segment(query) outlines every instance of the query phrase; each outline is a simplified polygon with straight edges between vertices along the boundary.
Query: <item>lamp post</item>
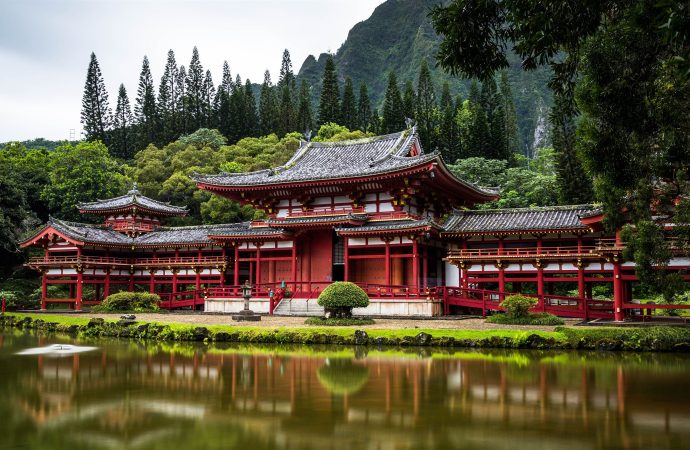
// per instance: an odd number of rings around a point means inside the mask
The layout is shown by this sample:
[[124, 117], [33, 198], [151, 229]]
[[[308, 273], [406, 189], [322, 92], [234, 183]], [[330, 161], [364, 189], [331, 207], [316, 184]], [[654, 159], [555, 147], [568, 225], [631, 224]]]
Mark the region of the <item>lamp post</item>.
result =
[[252, 287], [247, 280], [241, 288], [244, 301], [244, 309], [237, 314], [232, 316], [232, 320], [239, 321], [261, 321], [261, 316], [256, 314], [251, 310], [249, 308], [249, 301], [251, 297], [252, 293]]

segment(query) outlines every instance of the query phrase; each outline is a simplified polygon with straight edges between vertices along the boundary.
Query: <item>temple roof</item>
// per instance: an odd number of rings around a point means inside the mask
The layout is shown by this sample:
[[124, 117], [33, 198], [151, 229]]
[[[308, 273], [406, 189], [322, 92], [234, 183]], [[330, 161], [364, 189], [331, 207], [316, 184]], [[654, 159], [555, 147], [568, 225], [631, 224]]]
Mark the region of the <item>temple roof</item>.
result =
[[187, 208], [172, 205], [152, 199], [143, 195], [139, 192], [135, 183], [132, 189], [126, 195], [104, 200], [98, 200], [94, 202], [80, 203], [78, 206], [81, 213], [107, 213], [124, 211], [129, 209], [134, 208], [156, 215], [177, 216], [183, 216], [187, 214]]
[[353, 181], [417, 169], [431, 171], [430, 164], [444, 167], [442, 172], [447, 172], [455, 185], [473, 197], [485, 201], [495, 198], [496, 192], [487, 191], [455, 177], [447, 170], [439, 154], [435, 153], [424, 154], [416, 132], [414, 128], [402, 132], [360, 139], [326, 143], [308, 142], [303, 144], [286, 164], [275, 168], [246, 173], [223, 173], [215, 175], [205, 175], [195, 174], [192, 178], [203, 188], [216, 188], [224, 190], [255, 190], [260, 188], [294, 183], [325, 182], [336, 184], [348, 179]]
[[599, 213], [600, 209], [592, 205], [570, 205], [568, 206], [559, 206], [532, 208], [521, 208], [490, 210], [480, 210], [464, 211], [454, 210], [444, 225], [445, 234], [483, 233], [500, 232], [533, 231], [572, 230], [588, 230], [588, 226], [582, 223], [581, 218]]

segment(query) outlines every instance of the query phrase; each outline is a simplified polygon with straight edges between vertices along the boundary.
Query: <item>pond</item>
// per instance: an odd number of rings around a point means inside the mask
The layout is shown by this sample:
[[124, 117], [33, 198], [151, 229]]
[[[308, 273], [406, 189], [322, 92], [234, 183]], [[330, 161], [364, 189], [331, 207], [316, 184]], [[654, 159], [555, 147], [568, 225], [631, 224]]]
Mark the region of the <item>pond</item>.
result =
[[[345, 347], [153, 344], [131, 341], [104, 340], [79, 342], [59, 337], [42, 338], [15, 330], [0, 335], [0, 448], [77, 449], [420, 449], [485, 448], [496, 449], [681, 448], [690, 441], [690, 355], [513, 351], [434, 350], [410, 348], [391, 350]], [[18, 355], [21, 350], [54, 344], [86, 345], [98, 348], [74, 354]]]

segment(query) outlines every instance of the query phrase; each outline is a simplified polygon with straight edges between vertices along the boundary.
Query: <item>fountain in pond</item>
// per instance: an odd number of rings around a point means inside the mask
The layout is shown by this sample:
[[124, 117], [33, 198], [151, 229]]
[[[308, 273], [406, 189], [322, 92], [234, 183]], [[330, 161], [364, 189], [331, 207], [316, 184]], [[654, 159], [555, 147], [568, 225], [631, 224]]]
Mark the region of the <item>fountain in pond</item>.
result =
[[52, 344], [52, 345], [27, 349], [16, 353], [18, 355], [37, 355], [60, 356], [69, 355], [96, 350], [98, 347], [80, 346], [68, 344]]

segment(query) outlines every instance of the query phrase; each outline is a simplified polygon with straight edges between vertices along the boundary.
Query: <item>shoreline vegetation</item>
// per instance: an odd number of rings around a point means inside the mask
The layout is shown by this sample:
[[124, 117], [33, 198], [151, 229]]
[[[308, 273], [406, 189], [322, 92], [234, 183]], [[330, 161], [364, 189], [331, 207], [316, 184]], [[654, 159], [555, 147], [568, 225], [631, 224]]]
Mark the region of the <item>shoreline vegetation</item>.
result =
[[122, 320], [39, 314], [7, 313], [0, 317], [0, 328], [13, 328], [34, 331], [47, 334], [56, 333], [82, 338], [94, 338], [109, 337], [166, 342], [227, 342], [273, 344], [307, 344], [358, 345], [375, 347], [392, 346], [402, 347], [410, 346], [524, 349], [678, 352], [690, 352], [690, 328], [666, 327], [632, 328], [557, 327], [552, 331], [544, 331], [513, 329], [489, 330], [429, 329], [420, 328], [360, 330], [352, 327], [330, 327], [296, 328], [287, 327], [265, 328], [246, 326], [213, 325], [203, 326], [175, 323], [159, 323], [152, 321]]

